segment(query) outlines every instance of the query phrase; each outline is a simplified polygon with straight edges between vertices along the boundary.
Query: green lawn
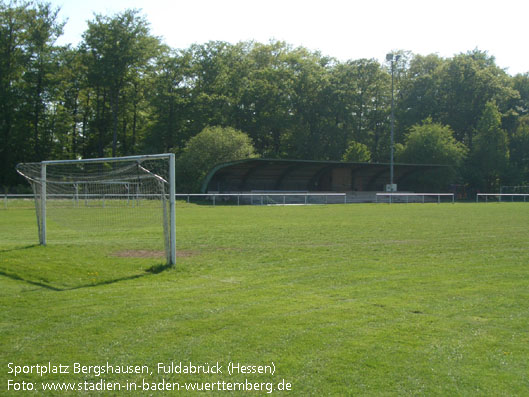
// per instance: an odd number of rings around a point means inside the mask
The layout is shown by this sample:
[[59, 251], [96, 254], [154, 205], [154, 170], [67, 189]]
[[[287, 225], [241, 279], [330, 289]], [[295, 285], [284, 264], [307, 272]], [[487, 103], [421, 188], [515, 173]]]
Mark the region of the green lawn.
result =
[[[8, 389], [8, 380], [31, 382], [39, 392], [44, 382], [137, 382], [215, 382], [215, 391], [188, 394], [225, 395], [230, 391], [217, 391], [219, 383], [273, 383], [274, 393], [283, 380], [291, 384], [289, 395], [462, 395], [529, 395], [529, 203], [486, 204], [373, 204], [285, 207], [214, 207], [179, 204], [177, 211], [178, 265], [166, 270], [163, 257], [126, 257], [115, 254], [133, 247], [149, 250], [162, 250], [162, 243], [148, 237], [157, 231], [149, 223], [143, 231], [79, 234], [50, 221], [48, 247], [39, 247], [33, 209], [0, 210], [0, 394], [18, 394]], [[14, 365], [49, 364], [54, 365], [98, 365], [146, 365], [154, 374], [24, 374], [16, 376], [8, 373]], [[223, 374], [157, 374], [157, 363], [223, 364]], [[245, 365], [273, 365], [275, 374], [227, 374], [229, 362]], [[157, 392], [123, 391], [119, 394], [164, 395]], [[78, 391], [45, 393], [49, 395], [83, 394]]]

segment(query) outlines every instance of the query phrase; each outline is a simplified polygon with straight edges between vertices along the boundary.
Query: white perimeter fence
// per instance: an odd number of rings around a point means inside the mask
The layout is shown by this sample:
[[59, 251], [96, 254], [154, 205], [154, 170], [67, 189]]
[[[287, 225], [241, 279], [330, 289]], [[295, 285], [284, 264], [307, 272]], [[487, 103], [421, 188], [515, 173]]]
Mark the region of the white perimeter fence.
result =
[[0, 203], [0, 210], [4, 209], [13, 208], [34, 208], [35, 203], [33, 194], [2, 194], [0, 197], [1, 202]]
[[476, 202], [486, 202], [484, 203], [491, 202], [525, 202], [529, 201], [529, 194], [513, 193], [478, 193], [476, 196]]
[[[300, 205], [323, 204], [339, 204], [359, 202], [368, 202], [368, 200], [357, 201], [354, 197], [343, 193], [232, 193], [228, 194], [220, 193], [212, 193], [208, 194], [176, 194], [176, 199], [190, 203], [196, 203], [208, 205]], [[112, 194], [79, 194], [78, 196], [66, 195], [51, 195], [47, 197], [67, 204], [69, 202], [76, 206], [85, 205], [94, 206], [94, 201], [98, 201], [100, 206], [108, 205], [114, 202], [120, 201], [120, 206], [124, 204], [133, 205], [139, 200], [146, 200], [158, 198], [158, 195], [140, 194], [136, 195], [130, 194], [126, 195]], [[376, 193], [375, 203], [436, 203], [455, 202], [455, 196], [451, 193]], [[0, 194], [0, 210], [12, 208], [34, 208], [34, 194]], [[477, 193], [475, 202], [529, 202], [529, 194], [513, 193]]]
[[346, 203], [347, 197], [346, 193], [288, 193], [221, 193], [199, 194], [176, 194], [176, 199], [183, 199], [189, 203], [194, 202], [211, 202], [212, 205], [222, 204], [243, 205], [295, 205], [324, 204], [341, 204]]
[[376, 193], [376, 202], [379, 203], [430, 203], [435, 202], [439, 203], [443, 202], [447, 202], [455, 203], [455, 197], [453, 193], [407, 193]]
[[[347, 193], [284, 193], [235, 193], [227, 194], [221, 193], [199, 194], [175, 194], [176, 200], [208, 205], [301, 205], [324, 204], [342, 204], [347, 203]], [[154, 199], [160, 199], [158, 194], [86, 194], [82, 193], [77, 195], [51, 194], [47, 196], [50, 205], [71, 206], [96, 206], [103, 207], [117, 205], [121, 206], [128, 205], [134, 206], [139, 203]], [[34, 196], [30, 194], [5, 194], [0, 196], [0, 209], [17, 208], [31, 208], [34, 204]]]

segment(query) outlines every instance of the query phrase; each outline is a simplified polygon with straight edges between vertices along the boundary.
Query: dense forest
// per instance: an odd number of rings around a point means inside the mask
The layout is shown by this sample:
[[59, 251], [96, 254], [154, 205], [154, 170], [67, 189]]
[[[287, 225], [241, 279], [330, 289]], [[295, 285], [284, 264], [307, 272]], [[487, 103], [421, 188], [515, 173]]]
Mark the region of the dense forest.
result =
[[[205, 129], [210, 134], [237, 131], [249, 137], [247, 155], [271, 158], [388, 162], [390, 154], [391, 66], [372, 59], [351, 60], [346, 62], [282, 42], [243, 42], [235, 44], [214, 41], [181, 49], [170, 48], [151, 33], [148, 21], [138, 10], [127, 10], [115, 15], [93, 15], [78, 46], [60, 46], [56, 44], [64, 26], [59, 10], [46, 3], [0, 0], [0, 190], [15, 192], [24, 182], [15, 172], [15, 163], [61, 158], [65, 159], [128, 155], [174, 151], [182, 159], [202, 156], [208, 145], [189, 144]], [[512, 76], [504, 71], [487, 52], [475, 49], [449, 58], [398, 51], [399, 59], [394, 66], [396, 160], [401, 162], [451, 164], [455, 172], [450, 178], [475, 189], [497, 191], [500, 185], [529, 185], [529, 73]]]

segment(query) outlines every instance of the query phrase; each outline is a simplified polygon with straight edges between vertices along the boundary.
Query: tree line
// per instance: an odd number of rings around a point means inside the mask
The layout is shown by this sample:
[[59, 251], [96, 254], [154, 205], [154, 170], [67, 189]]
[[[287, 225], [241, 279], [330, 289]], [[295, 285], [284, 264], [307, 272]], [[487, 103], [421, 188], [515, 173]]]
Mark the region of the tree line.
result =
[[[201, 131], [240, 131], [249, 137], [251, 149], [239, 151], [266, 158], [388, 162], [390, 154], [391, 67], [372, 59], [360, 59], [343, 62], [302, 47], [294, 47], [282, 41], [229, 43], [216, 41], [193, 45], [185, 49], [172, 49], [151, 33], [148, 21], [138, 10], [127, 10], [114, 15], [93, 15], [79, 45], [56, 45], [64, 26], [58, 9], [41, 2], [0, 0], [0, 185], [6, 189], [23, 183], [13, 170], [17, 162], [130, 155], [173, 151], [182, 159], [193, 158], [192, 148], [208, 146], [191, 144]], [[529, 73], [512, 76], [496, 64], [494, 57], [483, 51], [476, 49], [449, 58], [398, 51], [400, 56], [394, 70], [396, 160], [408, 163], [436, 163], [453, 165], [451, 174], [434, 182], [441, 188], [454, 181], [481, 190], [498, 190], [500, 185], [529, 185]]]

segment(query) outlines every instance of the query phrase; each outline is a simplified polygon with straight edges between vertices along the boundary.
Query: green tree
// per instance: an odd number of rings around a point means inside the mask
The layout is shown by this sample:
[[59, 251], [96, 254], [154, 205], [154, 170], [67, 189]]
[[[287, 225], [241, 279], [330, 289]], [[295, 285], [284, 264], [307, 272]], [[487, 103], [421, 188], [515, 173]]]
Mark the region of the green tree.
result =
[[332, 106], [330, 77], [329, 70], [335, 63], [333, 59], [321, 56], [318, 52], [313, 53], [304, 48], [297, 48], [285, 54], [285, 60], [292, 75], [293, 73], [291, 106], [289, 110], [291, 114], [291, 121], [289, 130], [284, 133], [282, 139], [282, 150], [285, 155], [292, 158], [308, 159], [335, 160], [340, 159], [343, 152], [343, 145], [338, 152], [335, 148], [336, 138], [335, 119]]
[[68, 46], [57, 49], [55, 56], [57, 63], [52, 85], [53, 93], [48, 99], [48, 116], [53, 137], [53, 145], [50, 154], [51, 158], [74, 159], [84, 154], [84, 136], [82, 127], [83, 119], [83, 105], [86, 86], [86, 75], [82, 57], [78, 49]]
[[190, 96], [190, 116], [189, 128], [196, 133], [209, 125], [230, 126], [236, 128], [238, 125], [237, 114], [241, 101], [241, 90], [244, 88], [248, 73], [247, 66], [247, 43], [230, 44], [222, 41], [212, 41], [201, 45], [196, 44], [189, 47], [190, 58], [190, 73], [187, 80], [191, 89]]
[[183, 148], [191, 133], [189, 126], [191, 111], [190, 106], [192, 85], [188, 82], [192, 81], [191, 66], [191, 53], [187, 51], [174, 51], [168, 50], [158, 57], [154, 72], [147, 90], [148, 100], [150, 107], [148, 114], [150, 121], [149, 127], [143, 143], [145, 150], [149, 152], [165, 152]]
[[415, 164], [436, 164], [447, 166], [430, 172], [425, 176], [421, 176], [419, 181], [416, 177], [410, 176], [410, 178], [415, 178], [414, 182], [418, 182], [427, 189], [440, 190], [446, 190], [449, 183], [454, 182], [457, 177], [458, 168], [462, 165], [468, 150], [462, 143], [457, 142], [450, 127], [437, 123], [432, 122], [432, 118], [428, 118], [421, 123], [413, 126], [406, 137], [404, 145], [398, 150], [396, 158], [399, 162]]
[[515, 75], [513, 79], [513, 87], [519, 94], [519, 101], [517, 105], [517, 110], [521, 115], [525, 115], [529, 114], [529, 71], [528, 73]]
[[509, 157], [511, 168], [511, 174], [513, 178], [512, 183], [522, 185], [529, 185], [529, 114], [519, 118], [517, 128], [510, 140], [510, 157]]
[[507, 74], [495, 64], [495, 60], [485, 52], [475, 50], [465, 54], [459, 54], [444, 64], [441, 72], [441, 82], [438, 93], [440, 114], [438, 121], [451, 126], [454, 131], [456, 139], [464, 143], [472, 150], [474, 133], [478, 132], [477, 125], [486, 107], [487, 102], [494, 101], [501, 112], [506, 113], [511, 100], [519, 95], [517, 91], [513, 89]]
[[190, 139], [180, 154], [177, 161], [178, 186], [179, 190], [187, 192], [192, 191], [199, 191], [204, 178], [211, 169], [217, 164], [225, 162], [257, 157], [251, 140], [246, 134], [241, 131], [228, 127], [224, 128], [218, 127], [207, 127], [198, 134]]
[[409, 68], [405, 73], [401, 81], [399, 97], [396, 103], [396, 119], [400, 128], [406, 131], [413, 126], [430, 117], [435, 121], [440, 121], [440, 109], [441, 107], [439, 94], [441, 83], [441, 71], [446, 61], [437, 55], [433, 54], [425, 56], [416, 55], [411, 59]]
[[386, 123], [389, 109], [387, 105], [387, 100], [390, 89], [390, 76], [376, 60], [361, 59], [337, 64], [330, 72], [331, 76], [332, 92], [331, 102], [332, 112], [334, 116], [335, 128], [339, 130], [334, 134], [335, 141], [342, 151], [347, 148], [347, 142], [351, 140], [367, 145], [375, 161], [380, 160], [384, 155], [381, 150], [381, 143], [387, 135], [388, 129]]
[[271, 42], [267, 44], [253, 43], [248, 54], [248, 74], [243, 79], [245, 86], [242, 90], [241, 103], [237, 117], [239, 121], [238, 128], [247, 132], [254, 142], [257, 151], [266, 157], [276, 158], [285, 155], [282, 140], [286, 132], [292, 130], [293, 126], [292, 107], [292, 100], [294, 96], [293, 84], [295, 79], [295, 74], [287, 61], [288, 55], [292, 50], [285, 42]]
[[509, 146], [507, 133], [501, 127], [501, 115], [495, 102], [488, 102], [478, 123], [473, 146], [470, 151], [468, 169], [469, 174], [468, 177], [472, 185], [481, 191], [485, 191], [494, 192], [499, 190], [502, 180], [505, 182], [508, 170], [509, 160]]
[[58, 10], [52, 9], [50, 4], [42, 3], [37, 3], [34, 8], [29, 10], [30, 24], [28, 31], [29, 35], [27, 45], [27, 49], [30, 55], [24, 78], [26, 87], [26, 101], [30, 106], [28, 110], [33, 138], [35, 158], [39, 160], [45, 159], [51, 151], [52, 143], [53, 131], [50, 124], [46, 105], [53, 101], [57, 82], [53, 77], [57, 72], [57, 49], [54, 42], [62, 33], [62, 25], [57, 22]]
[[[98, 131], [98, 147], [99, 155], [103, 155], [103, 151], [106, 145], [110, 141], [112, 157], [118, 154], [118, 128], [122, 102], [127, 99], [122, 97], [123, 91], [128, 84], [137, 77], [143, 75], [151, 60], [159, 53], [159, 40], [155, 37], [151, 36], [148, 21], [136, 10], [127, 10], [112, 17], [96, 15], [94, 20], [88, 22], [88, 30], [83, 34], [85, 50], [88, 55], [88, 79], [96, 94], [96, 124]], [[123, 138], [120, 143], [123, 149]], [[111, 131], [110, 139], [108, 135]]]
[[[25, 44], [28, 40], [27, 25], [27, 13], [28, 3], [8, 6], [1, 1], [0, 6], [0, 143], [0, 169], [5, 170], [13, 169], [17, 159], [30, 159], [27, 144], [28, 137], [27, 133], [28, 129], [23, 130], [26, 134], [20, 134], [17, 128], [19, 112], [14, 111], [21, 105], [22, 99], [20, 95], [24, 72], [28, 57], [25, 50]], [[12, 184], [15, 180], [14, 170], [9, 173], [0, 172], [0, 184]]]
[[6, 4], [2, 1], [0, 5], [0, 142], [0, 168], [8, 171], [0, 174], [0, 183], [14, 183], [16, 176], [13, 168], [18, 161], [36, 161], [49, 157], [54, 143], [53, 119], [48, 116], [53, 112], [51, 105], [54, 99], [57, 82], [54, 78], [57, 71], [57, 48], [54, 41], [62, 34], [62, 23], [58, 23], [57, 10], [47, 3], [35, 3], [28, 1], [14, 1]]
[[342, 160], [349, 162], [369, 162], [371, 159], [371, 154], [367, 146], [367, 145], [355, 141], [351, 141], [348, 146], [343, 156]]

